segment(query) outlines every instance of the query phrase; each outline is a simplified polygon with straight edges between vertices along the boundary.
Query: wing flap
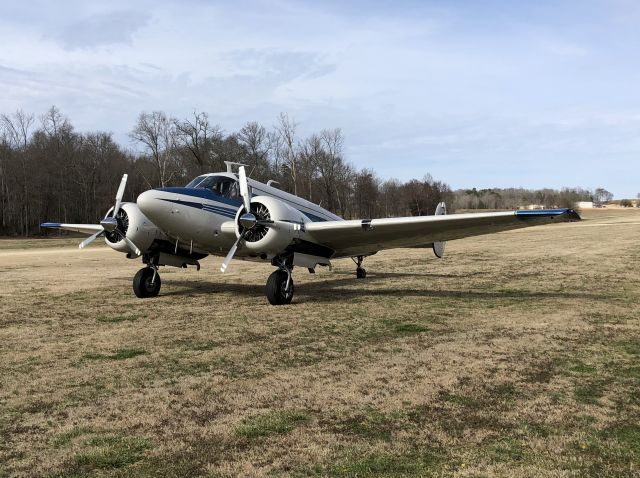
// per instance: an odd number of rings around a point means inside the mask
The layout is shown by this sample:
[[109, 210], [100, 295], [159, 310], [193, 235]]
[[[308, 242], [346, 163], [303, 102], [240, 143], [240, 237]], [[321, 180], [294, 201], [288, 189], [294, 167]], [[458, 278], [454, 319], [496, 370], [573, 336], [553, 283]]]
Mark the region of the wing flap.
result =
[[548, 210], [458, 214], [365, 220], [334, 221], [309, 223], [305, 225], [307, 232], [319, 243], [336, 250], [335, 257], [372, 253], [379, 250], [402, 247], [428, 246], [429, 244], [538, 225], [575, 220], [580, 220], [579, 214], [570, 209], [554, 209]]

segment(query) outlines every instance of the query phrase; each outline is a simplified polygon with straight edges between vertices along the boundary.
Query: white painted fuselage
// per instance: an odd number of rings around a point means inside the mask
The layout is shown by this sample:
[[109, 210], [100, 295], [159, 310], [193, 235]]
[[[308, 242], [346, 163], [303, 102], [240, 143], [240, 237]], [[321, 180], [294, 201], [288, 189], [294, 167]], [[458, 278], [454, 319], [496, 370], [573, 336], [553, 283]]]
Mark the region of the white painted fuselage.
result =
[[[141, 212], [166, 234], [171, 241], [177, 244], [179, 248], [205, 254], [225, 255], [237, 237], [229, 232], [236, 227], [236, 216], [242, 207], [242, 200], [239, 196], [231, 194], [222, 195], [210, 189], [194, 187], [169, 187], [149, 190], [139, 195], [137, 199], [137, 204]], [[248, 183], [254, 200], [259, 201], [261, 196], [277, 199], [298, 213], [289, 221], [298, 223], [304, 232], [304, 224], [309, 222], [342, 220], [339, 216], [311, 202], [268, 185], [248, 178]], [[203, 177], [213, 176], [237, 181], [237, 176], [232, 173], [212, 173]], [[247, 258], [251, 257], [250, 250], [238, 251], [238, 256]]]

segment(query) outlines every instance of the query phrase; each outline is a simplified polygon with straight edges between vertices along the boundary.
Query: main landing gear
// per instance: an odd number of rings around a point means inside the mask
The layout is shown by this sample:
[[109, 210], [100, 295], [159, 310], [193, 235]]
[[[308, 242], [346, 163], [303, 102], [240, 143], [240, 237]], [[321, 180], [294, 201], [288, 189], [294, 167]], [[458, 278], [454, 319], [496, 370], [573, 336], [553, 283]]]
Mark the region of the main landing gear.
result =
[[157, 297], [161, 287], [161, 281], [157, 266], [150, 265], [139, 270], [134, 277], [133, 282], [133, 288], [135, 295], [139, 298]]
[[266, 295], [270, 304], [275, 305], [283, 305], [290, 304], [292, 300], [294, 292], [294, 286], [292, 276], [293, 265], [291, 256], [288, 258], [276, 258], [272, 263], [280, 268], [273, 272], [268, 278], [266, 286]]
[[[285, 305], [291, 303], [294, 295], [294, 282], [292, 277], [293, 265], [293, 256], [283, 257], [280, 256], [273, 259], [272, 264], [278, 268], [268, 278], [266, 285], [266, 295], [270, 304], [275, 305]], [[161, 286], [161, 280], [158, 271], [158, 265], [151, 261], [147, 266], [139, 270], [134, 277], [133, 282], [133, 289], [136, 296], [140, 298], [145, 298], [156, 297], [159, 293]], [[357, 278], [362, 279], [366, 277], [366, 271], [362, 266], [364, 255], [352, 258], [357, 266], [356, 273]]]
[[356, 272], [356, 276], [358, 279], [362, 279], [366, 278], [366, 269], [362, 267], [362, 263], [364, 259], [364, 256], [357, 256], [357, 258], [352, 258], [352, 259], [357, 266]]

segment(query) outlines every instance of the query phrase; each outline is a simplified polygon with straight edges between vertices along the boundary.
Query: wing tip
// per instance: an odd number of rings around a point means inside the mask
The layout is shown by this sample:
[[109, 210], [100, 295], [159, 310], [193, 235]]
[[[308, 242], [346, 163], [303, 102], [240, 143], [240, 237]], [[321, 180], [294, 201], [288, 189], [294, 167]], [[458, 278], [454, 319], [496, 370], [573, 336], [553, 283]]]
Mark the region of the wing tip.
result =
[[566, 210], [567, 217], [572, 221], [578, 221], [582, 220], [582, 219], [578, 212], [573, 209], [570, 209], [570, 208]]
[[580, 216], [574, 209], [568, 208], [560, 208], [556, 209], [550, 209], [528, 210], [519, 210], [515, 211], [515, 215], [519, 217], [526, 218], [530, 217], [537, 218], [542, 218], [546, 217], [550, 218], [559, 217], [563, 217], [568, 220], [572, 220], [577, 221], [582, 220]]
[[42, 228], [57, 228], [61, 226], [63, 224], [59, 223], [45, 222], [46, 223], [41, 223], [40, 226]]

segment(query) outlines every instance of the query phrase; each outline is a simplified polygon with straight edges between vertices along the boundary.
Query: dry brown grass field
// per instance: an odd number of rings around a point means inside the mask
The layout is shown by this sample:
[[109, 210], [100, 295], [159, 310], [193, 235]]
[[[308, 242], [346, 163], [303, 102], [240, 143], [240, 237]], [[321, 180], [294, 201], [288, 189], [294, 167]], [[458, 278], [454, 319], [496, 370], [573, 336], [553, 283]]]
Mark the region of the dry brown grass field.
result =
[[217, 272], [221, 258], [206, 258], [202, 270], [163, 270], [161, 296], [143, 301], [134, 297], [130, 280], [140, 265], [102, 246], [77, 251], [77, 240], [0, 240], [0, 476], [211, 476], [377, 477], [468, 476], [539, 477], [640, 476], [640, 211], [601, 211], [585, 212], [583, 222], [546, 226], [451, 242], [442, 261], [425, 249], [385, 251], [365, 260], [369, 277], [357, 281], [351, 261], [336, 261], [333, 272], [324, 269], [314, 276], [297, 269], [294, 304], [283, 307], [268, 306], [263, 288], [271, 267], [235, 261], [226, 276]]

